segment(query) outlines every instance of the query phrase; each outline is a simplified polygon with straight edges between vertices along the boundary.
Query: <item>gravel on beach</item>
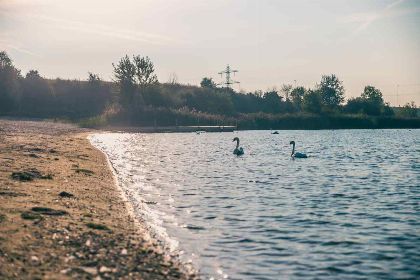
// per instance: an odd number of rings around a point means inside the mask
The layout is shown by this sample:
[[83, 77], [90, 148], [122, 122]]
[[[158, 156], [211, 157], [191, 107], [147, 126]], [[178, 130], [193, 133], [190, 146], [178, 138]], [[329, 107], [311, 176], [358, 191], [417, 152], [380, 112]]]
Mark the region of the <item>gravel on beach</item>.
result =
[[90, 131], [68, 124], [40, 121], [0, 120], [0, 279], [198, 279], [197, 275], [190, 271], [175, 258], [165, 254], [160, 245], [149, 235], [145, 226], [140, 223], [136, 223], [127, 210], [126, 204], [117, 187], [104, 155], [92, 146], [86, 138]]

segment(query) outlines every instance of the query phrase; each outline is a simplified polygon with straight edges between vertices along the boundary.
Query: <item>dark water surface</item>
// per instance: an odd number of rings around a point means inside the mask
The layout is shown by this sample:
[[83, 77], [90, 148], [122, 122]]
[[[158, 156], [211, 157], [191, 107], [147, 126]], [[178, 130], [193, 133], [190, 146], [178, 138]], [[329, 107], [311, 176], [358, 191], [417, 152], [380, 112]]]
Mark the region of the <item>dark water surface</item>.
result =
[[[111, 133], [94, 135], [90, 140], [106, 153], [117, 172], [118, 180], [132, 202], [140, 218], [145, 219], [150, 227], [172, 250], [181, 252], [183, 259], [192, 262], [206, 278], [253, 279], [378, 279], [419, 278], [420, 271], [420, 130], [338, 130], [334, 131], [280, 131], [280, 135], [271, 135], [269, 131], [247, 131], [235, 133], [145, 134]], [[307, 153], [310, 158], [291, 160], [289, 140], [296, 140], [298, 151]], [[237, 135], [246, 154], [238, 158], [232, 154], [234, 146], [231, 139]]]

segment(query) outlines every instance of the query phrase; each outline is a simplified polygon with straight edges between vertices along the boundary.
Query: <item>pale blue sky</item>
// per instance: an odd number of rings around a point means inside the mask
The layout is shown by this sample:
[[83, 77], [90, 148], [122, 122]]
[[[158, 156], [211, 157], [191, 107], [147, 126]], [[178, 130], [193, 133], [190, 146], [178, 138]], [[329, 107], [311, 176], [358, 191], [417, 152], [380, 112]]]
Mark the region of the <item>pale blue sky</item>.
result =
[[240, 71], [236, 77], [241, 83], [237, 88], [249, 91], [278, 87], [287, 82], [312, 87], [320, 80], [321, 75], [334, 73], [344, 81], [347, 97], [358, 96], [368, 83], [380, 88], [393, 105], [397, 105], [397, 84], [401, 84], [398, 104], [413, 100], [420, 105], [420, 0], [295, 0], [284, 1], [266, 0], [121, 0], [117, 1], [81, 0], [0, 0], [0, 49], [5, 50], [11, 55], [17, 67], [26, 72], [30, 69], [38, 69], [45, 77], [77, 78], [86, 79], [88, 71], [97, 73], [105, 80], [112, 80], [112, 64], [126, 54], [136, 54], [147, 55], [154, 61], [160, 81], [166, 82], [174, 71], [181, 83], [198, 84], [203, 76], [209, 76], [220, 82], [217, 72], [221, 71], [228, 63]]

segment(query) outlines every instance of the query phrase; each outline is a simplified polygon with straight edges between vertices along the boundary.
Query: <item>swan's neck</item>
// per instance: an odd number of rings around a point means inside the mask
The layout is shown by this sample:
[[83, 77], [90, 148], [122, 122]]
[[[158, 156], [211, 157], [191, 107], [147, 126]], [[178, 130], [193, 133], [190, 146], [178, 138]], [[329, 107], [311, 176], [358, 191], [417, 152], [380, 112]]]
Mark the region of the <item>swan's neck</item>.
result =
[[239, 140], [236, 140], [237, 144], [236, 145], [236, 149], [240, 148], [239, 147]]
[[292, 151], [291, 155], [293, 156], [295, 152], [295, 144], [292, 144], [293, 148], [292, 146]]

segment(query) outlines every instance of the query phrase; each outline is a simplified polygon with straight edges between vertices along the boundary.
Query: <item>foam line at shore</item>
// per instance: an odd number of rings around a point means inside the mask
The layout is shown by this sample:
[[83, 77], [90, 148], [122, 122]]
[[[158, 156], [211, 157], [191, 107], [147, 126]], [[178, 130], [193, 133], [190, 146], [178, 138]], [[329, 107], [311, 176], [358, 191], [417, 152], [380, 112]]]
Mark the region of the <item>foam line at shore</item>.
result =
[[[87, 135], [87, 138], [92, 146], [103, 154], [106, 160], [109, 169], [111, 170], [115, 185], [125, 205], [127, 212], [138, 230], [144, 237], [144, 239], [151, 243], [158, 251], [163, 253], [168, 258], [173, 258], [182, 263], [182, 268], [189, 274], [197, 274], [197, 269], [193, 267], [190, 263], [183, 262], [180, 258], [179, 252], [175, 250], [178, 246], [178, 241], [170, 238], [167, 234], [165, 229], [156, 225], [150, 225], [142, 216], [156, 216], [146, 205], [141, 205], [127, 193], [128, 191], [124, 189], [121, 182], [119, 181], [118, 172], [109, 157], [109, 156], [103, 148], [95, 142], [94, 138], [96, 133]], [[135, 209], [134, 204], [139, 207]], [[155, 220], [157, 217], [153, 217]]]
[[132, 218], [133, 222], [138, 230], [138, 231], [142, 233], [144, 238], [148, 241], [152, 241], [152, 238], [150, 234], [145, 228], [139, 221], [134, 209], [134, 208], [130, 202], [130, 201], [118, 180], [117, 173], [117, 171], [110, 160], [106, 152], [101, 149], [100, 147], [95, 145], [92, 139], [94, 135], [90, 133], [87, 137], [87, 138], [92, 146], [103, 154], [106, 160], [108, 167], [111, 171], [115, 186], [116, 186], [125, 205], [125, 207], [130, 217]]

